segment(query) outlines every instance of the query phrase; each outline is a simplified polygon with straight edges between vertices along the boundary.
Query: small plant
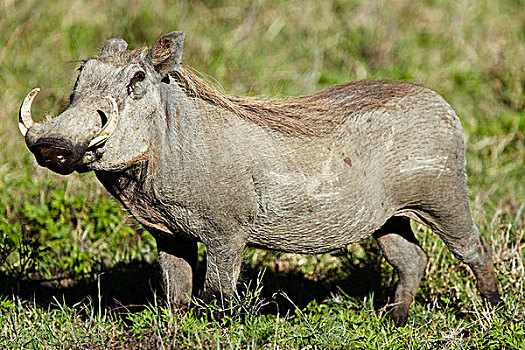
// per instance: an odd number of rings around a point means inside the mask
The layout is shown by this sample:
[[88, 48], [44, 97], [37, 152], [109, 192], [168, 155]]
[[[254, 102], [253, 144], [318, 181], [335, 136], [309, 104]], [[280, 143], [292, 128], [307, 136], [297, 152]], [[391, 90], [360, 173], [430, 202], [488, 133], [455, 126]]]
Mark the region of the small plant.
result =
[[16, 213], [0, 213], [0, 269], [12, 276], [21, 279], [56, 279], [75, 279], [93, 276], [94, 268], [102, 264], [113, 265], [123, 258], [140, 260], [150, 258], [149, 252], [154, 249], [153, 240], [147, 237], [143, 238], [136, 232], [137, 226], [133, 227], [125, 223], [127, 215], [115, 202], [105, 198], [97, 198], [93, 201], [87, 201], [84, 196], [67, 194], [65, 188], [53, 188], [39, 204], [25, 199]]

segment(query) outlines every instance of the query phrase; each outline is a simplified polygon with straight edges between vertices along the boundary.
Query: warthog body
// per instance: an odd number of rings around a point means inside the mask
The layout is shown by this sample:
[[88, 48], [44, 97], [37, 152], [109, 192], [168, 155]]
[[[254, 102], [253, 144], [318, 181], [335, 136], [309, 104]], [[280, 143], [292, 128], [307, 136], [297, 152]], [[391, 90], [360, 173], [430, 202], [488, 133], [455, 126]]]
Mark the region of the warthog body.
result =
[[404, 324], [428, 259], [410, 229], [409, 218], [430, 226], [457, 257], [475, 272], [480, 293], [494, 305], [500, 301], [489, 246], [472, 221], [465, 182], [465, 152], [460, 122], [451, 107], [437, 94], [420, 86], [404, 83], [362, 81], [332, 87], [318, 93], [287, 99], [259, 100], [226, 96], [216, 92], [180, 64], [184, 35], [178, 31], [160, 37], [151, 50], [141, 49], [130, 52], [122, 39], [111, 39], [104, 45], [98, 58], [83, 63], [68, 109], [45, 124], [32, 124], [29, 109], [35, 93], [30, 94], [21, 107], [20, 126], [28, 146], [40, 164], [62, 174], [94, 170], [100, 181], [156, 239], [169, 294], [173, 302], [183, 305], [192, 291], [193, 275], [197, 258], [197, 241], [203, 242], [207, 248], [206, 297], [231, 297], [234, 293], [244, 247], [253, 246], [299, 253], [321, 253], [338, 249], [369, 235], [375, 235], [386, 258], [398, 270], [399, 278], [392, 315], [397, 324]]

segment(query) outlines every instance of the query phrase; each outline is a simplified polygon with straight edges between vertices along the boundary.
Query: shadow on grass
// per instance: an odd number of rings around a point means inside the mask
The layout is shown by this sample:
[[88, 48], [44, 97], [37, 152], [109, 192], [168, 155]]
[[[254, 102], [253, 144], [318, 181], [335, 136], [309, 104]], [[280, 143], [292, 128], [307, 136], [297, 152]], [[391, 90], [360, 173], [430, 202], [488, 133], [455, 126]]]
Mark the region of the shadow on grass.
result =
[[[70, 306], [90, 300], [97, 306], [100, 292], [101, 307], [122, 308], [131, 311], [141, 310], [149, 303], [153, 303], [156, 297], [161, 300], [165, 299], [159, 264], [142, 261], [132, 261], [118, 264], [110, 268], [103, 267], [92, 277], [78, 280], [60, 281], [40, 281], [16, 278], [0, 273], [0, 296], [10, 296], [15, 295], [24, 300], [30, 300], [45, 308], [57, 302]], [[320, 302], [331, 296], [342, 292], [351, 298], [362, 299], [373, 293], [376, 308], [383, 307], [392, 291], [390, 281], [381, 265], [381, 259], [376, 251], [369, 256], [356, 261], [352, 256], [347, 254], [340, 257], [341, 263], [337, 270], [327, 271], [325, 277], [314, 280], [304, 274], [298, 269], [292, 269], [277, 272], [267, 268], [261, 279], [263, 287], [260, 297], [269, 303], [259, 311], [266, 314], [278, 312], [282, 314], [293, 312], [296, 307], [304, 308], [313, 300]], [[243, 289], [242, 284], [255, 286], [264, 266], [243, 267], [239, 291]], [[201, 261], [197, 270], [196, 284], [199, 292], [202, 288], [205, 272], [204, 265]]]
[[24, 300], [29, 300], [43, 307], [56, 303], [55, 299], [59, 302], [71, 306], [80, 302], [85, 302], [91, 299], [97, 306], [100, 292], [102, 306], [113, 308], [124, 306], [130, 310], [143, 308], [147, 303], [153, 303], [155, 296], [163, 297], [163, 290], [161, 280], [160, 268], [158, 264], [141, 261], [132, 261], [118, 264], [110, 268], [101, 268], [93, 277], [78, 279], [44, 281], [15, 278], [0, 273], [0, 295], [7, 296], [15, 295]]
[[[386, 270], [378, 251], [356, 261], [353, 256], [346, 253], [339, 256], [341, 267], [323, 272], [323, 277], [315, 279], [305, 275], [298, 269], [277, 272], [267, 268], [262, 276], [262, 288], [261, 296], [265, 301], [272, 301], [260, 311], [263, 313], [276, 313], [285, 314], [297, 308], [303, 309], [312, 301], [321, 302], [326, 299], [339, 294], [358, 300], [362, 300], [372, 294], [374, 295], [374, 305], [377, 310], [387, 303], [389, 297], [394, 292], [390, 272]], [[252, 286], [256, 285], [262, 269], [259, 265], [253, 268], [243, 269], [243, 282]]]

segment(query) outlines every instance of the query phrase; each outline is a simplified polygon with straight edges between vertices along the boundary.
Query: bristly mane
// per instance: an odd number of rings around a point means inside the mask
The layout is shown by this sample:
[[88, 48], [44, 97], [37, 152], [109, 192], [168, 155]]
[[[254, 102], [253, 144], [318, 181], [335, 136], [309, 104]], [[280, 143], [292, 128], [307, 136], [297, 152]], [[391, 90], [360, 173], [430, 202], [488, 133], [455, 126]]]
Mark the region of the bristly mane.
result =
[[[215, 89], [194, 73], [192, 69], [182, 65], [178, 70], [170, 74], [171, 78], [182, 87], [188, 96], [201, 99], [216, 106], [224, 108], [249, 121], [290, 135], [321, 136], [330, 132], [350, 118], [368, 112], [372, 112], [381, 107], [395, 108], [395, 100], [421, 90], [421, 86], [402, 82], [391, 82], [382, 80], [370, 81], [364, 80], [333, 86], [318, 92], [302, 96], [279, 99], [259, 99], [247, 97], [238, 97], [226, 95]], [[142, 47], [131, 51], [126, 51], [119, 54], [101, 59], [118, 65], [123, 65], [135, 62], [139, 63], [144, 60], [148, 49]]]
[[260, 99], [248, 97], [239, 97], [226, 95], [211, 87], [203, 80], [193, 73], [192, 69], [184, 66], [170, 75], [185, 91], [190, 96], [202, 99], [212, 104], [226, 109], [234, 113], [243, 118], [262, 126], [268, 127], [288, 134], [301, 135], [308, 135], [312, 136], [322, 134], [322, 129], [325, 129], [334, 122], [329, 119], [327, 107], [305, 103], [297, 98], [275, 99]]
[[199, 98], [212, 104], [226, 109], [238, 115], [259, 125], [293, 135], [318, 136], [331, 132], [337, 125], [341, 125], [350, 117], [384, 107], [392, 100], [408, 95], [420, 89], [418, 85], [401, 82], [375, 81], [364, 80], [333, 86], [318, 92], [302, 96], [279, 99], [259, 99], [247, 97], [237, 97], [224, 94], [212, 88], [203, 80], [195, 75], [190, 68], [183, 66], [178, 70], [171, 73], [171, 77], [183, 88], [188, 96]]

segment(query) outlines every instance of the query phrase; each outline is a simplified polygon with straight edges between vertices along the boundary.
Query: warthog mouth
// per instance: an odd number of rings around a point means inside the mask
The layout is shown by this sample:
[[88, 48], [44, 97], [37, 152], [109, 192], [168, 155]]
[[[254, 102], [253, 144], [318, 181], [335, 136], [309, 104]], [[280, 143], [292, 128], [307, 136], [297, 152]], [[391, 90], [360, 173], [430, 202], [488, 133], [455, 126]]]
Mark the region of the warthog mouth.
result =
[[[93, 137], [89, 144], [88, 148], [102, 145], [116, 129], [118, 122], [119, 110], [115, 99], [109, 95], [105, 97], [111, 106], [111, 110], [110, 115], [107, 121]], [[19, 112], [19, 123], [18, 125], [21, 133], [25, 137], [29, 129], [34, 123], [31, 114], [31, 105], [36, 95], [40, 92], [40, 88], [35, 88], [25, 97]]]

